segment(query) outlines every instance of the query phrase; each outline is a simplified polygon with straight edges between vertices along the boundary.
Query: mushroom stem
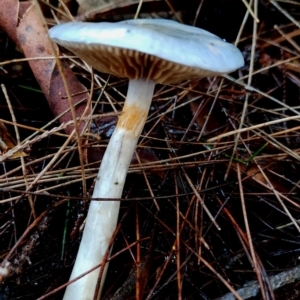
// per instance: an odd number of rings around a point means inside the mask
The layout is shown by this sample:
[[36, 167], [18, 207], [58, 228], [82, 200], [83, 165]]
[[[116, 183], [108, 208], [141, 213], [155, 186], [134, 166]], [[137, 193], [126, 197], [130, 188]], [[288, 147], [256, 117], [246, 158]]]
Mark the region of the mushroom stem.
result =
[[[139, 79], [141, 80], [130, 80], [126, 99], [123, 110], [103, 158], [97, 177], [92, 198], [121, 198], [127, 172], [139, 138], [147, 117], [154, 91], [155, 83], [151, 80]], [[120, 201], [91, 201], [80, 246], [70, 279], [71, 280], [92, 268], [102, 262], [111, 238], [116, 227], [119, 211]], [[84, 299], [87, 300], [94, 299], [94, 294], [99, 272], [99, 268], [68, 286], [63, 299], [68, 300]], [[107, 265], [102, 277], [105, 278], [106, 274]]]

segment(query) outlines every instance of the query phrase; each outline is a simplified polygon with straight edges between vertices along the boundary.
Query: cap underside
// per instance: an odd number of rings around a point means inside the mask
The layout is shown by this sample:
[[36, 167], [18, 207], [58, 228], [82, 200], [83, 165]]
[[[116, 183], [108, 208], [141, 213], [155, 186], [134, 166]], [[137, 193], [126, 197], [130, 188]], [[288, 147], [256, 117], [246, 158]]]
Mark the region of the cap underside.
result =
[[147, 80], [152, 80], [157, 83], [166, 84], [176, 83], [184, 80], [212, 76], [220, 74], [207, 70], [186, 66], [162, 59], [155, 56], [133, 50], [110, 46], [90, 44], [82, 46], [82, 44], [76, 43], [70, 43], [64, 41], [61, 45], [70, 50], [96, 69], [102, 72], [112, 74], [119, 77], [125, 77], [131, 79], [139, 79], [143, 78]]

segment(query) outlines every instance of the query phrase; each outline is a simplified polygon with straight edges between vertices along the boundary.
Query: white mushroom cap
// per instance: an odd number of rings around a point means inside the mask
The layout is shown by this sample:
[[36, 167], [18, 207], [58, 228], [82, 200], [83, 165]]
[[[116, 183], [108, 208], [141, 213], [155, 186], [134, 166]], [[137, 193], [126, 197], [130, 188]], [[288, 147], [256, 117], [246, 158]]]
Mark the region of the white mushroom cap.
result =
[[114, 23], [83, 23], [77, 22], [67, 23], [55, 26], [49, 32], [50, 37], [60, 45], [70, 50], [98, 70], [118, 76], [134, 79], [142, 78], [164, 84], [179, 82], [185, 79], [199, 78], [232, 72], [245, 64], [241, 53], [235, 46], [224, 41], [218, 37], [202, 29], [181, 24], [170, 20], [156, 19], [138, 19]]

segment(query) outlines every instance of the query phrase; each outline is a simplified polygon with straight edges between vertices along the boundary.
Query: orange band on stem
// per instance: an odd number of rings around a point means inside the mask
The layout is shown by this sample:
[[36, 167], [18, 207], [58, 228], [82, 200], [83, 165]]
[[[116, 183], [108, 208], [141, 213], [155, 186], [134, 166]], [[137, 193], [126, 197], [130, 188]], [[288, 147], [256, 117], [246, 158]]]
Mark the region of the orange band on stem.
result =
[[118, 128], [122, 128], [136, 136], [139, 136], [142, 129], [144, 125], [147, 115], [148, 112], [144, 109], [142, 109], [135, 105], [131, 105], [127, 107], [126, 108], [126, 104], [121, 115], [118, 122], [117, 126]]

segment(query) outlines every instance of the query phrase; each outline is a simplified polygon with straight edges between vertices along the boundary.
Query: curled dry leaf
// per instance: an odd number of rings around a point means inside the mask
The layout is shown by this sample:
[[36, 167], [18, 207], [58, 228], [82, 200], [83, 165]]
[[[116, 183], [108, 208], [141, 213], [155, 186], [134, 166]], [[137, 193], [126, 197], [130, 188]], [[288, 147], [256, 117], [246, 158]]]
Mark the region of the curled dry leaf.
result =
[[[0, 120], [0, 156], [4, 153], [13, 148], [16, 146], [16, 143], [14, 139], [9, 132], [3, 123]], [[10, 159], [13, 159], [18, 158], [22, 156], [27, 156], [27, 154], [23, 151], [18, 151], [8, 158]]]
[[[112, 20], [116, 21], [133, 19], [135, 16], [139, 5], [141, 1], [139, 0], [95, 0], [89, 1], [81, 0], [77, 0], [80, 6], [76, 20], [79, 21], [87, 21]], [[139, 14], [139, 18], [169, 18], [174, 15], [173, 8], [176, 14], [180, 14], [179, 11], [183, 9], [182, 1], [176, 0], [177, 1], [172, 0], [172, 9], [167, 1], [161, 0], [143, 0], [143, 4], [140, 8]]]
[[288, 191], [287, 183], [280, 179], [280, 177], [276, 177], [275, 175], [268, 172], [268, 168], [272, 168], [271, 164], [269, 167], [266, 162], [260, 161], [260, 166], [264, 168], [264, 173], [265, 171], [268, 175], [267, 179], [264, 175], [263, 175], [260, 169], [257, 165], [253, 163], [248, 166], [244, 164], [242, 164], [238, 162], [233, 162], [233, 167], [236, 171], [236, 165], [239, 164], [240, 169], [245, 176], [249, 176], [251, 179], [257, 183], [262, 186], [270, 186], [270, 184], [278, 191], [282, 193], [287, 193]]
[[[90, 10], [101, 7], [106, 6], [112, 4], [114, 4], [115, 0], [92, 0], [88, 1], [82, 0], [77, 0], [77, 1], [79, 5], [79, 11], [82, 13], [87, 11]], [[116, 1], [119, 2], [121, 1]]]
[[204, 125], [205, 126], [203, 132], [205, 134], [207, 134], [215, 130], [220, 126], [220, 122], [219, 121], [215, 116], [216, 115], [211, 115], [208, 121], [206, 120], [208, 117], [210, 109], [211, 103], [210, 101], [205, 101], [201, 100], [203, 101], [195, 101], [191, 102], [190, 107], [193, 114], [193, 115], [197, 115], [195, 119], [196, 122], [199, 128], [202, 129]]
[[[38, 11], [33, 2], [20, 2], [16, 0], [1, 0], [0, 21], [0, 25], [7, 33], [14, 42], [21, 48], [26, 58], [37, 58], [28, 62], [33, 72], [35, 77], [44, 93], [54, 115], [57, 116], [69, 109], [69, 105], [66, 90], [54, 59], [43, 59], [43, 57], [54, 56], [52, 45], [48, 38], [47, 30], [40, 19]], [[90, 108], [86, 108], [88, 97], [88, 93], [86, 89], [78, 80], [67, 65], [63, 63], [63, 68], [69, 91], [72, 96], [72, 101], [75, 107], [77, 119], [90, 113]], [[59, 118], [60, 123], [67, 122], [73, 119], [70, 111], [69, 111]], [[71, 133], [74, 126], [70, 126], [65, 129], [66, 133]], [[84, 121], [79, 124], [79, 130], [82, 131], [84, 127]], [[58, 52], [56, 45], [54, 50]], [[75, 104], [81, 102], [78, 106]]]

